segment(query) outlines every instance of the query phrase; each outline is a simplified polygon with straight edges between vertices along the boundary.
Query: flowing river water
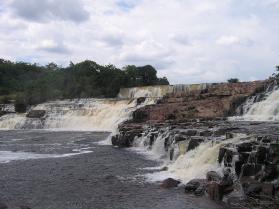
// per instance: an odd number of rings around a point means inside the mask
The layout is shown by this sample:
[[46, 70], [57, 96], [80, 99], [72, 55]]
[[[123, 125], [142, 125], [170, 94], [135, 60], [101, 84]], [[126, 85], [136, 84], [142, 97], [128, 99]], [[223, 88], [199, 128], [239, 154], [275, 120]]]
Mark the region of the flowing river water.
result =
[[154, 172], [150, 168], [158, 166], [158, 162], [150, 160], [139, 154], [129, 149], [118, 149], [112, 146], [103, 145], [99, 142], [104, 140], [110, 134], [103, 132], [91, 132], [85, 131], [81, 132], [61, 131], [33, 130], [8, 130], [0, 132], [0, 202], [3, 202], [11, 208], [16, 209], [20, 206], [25, 205], [33, 209], [152, 209], [150, 208], [159, 209], [163, 208], [176, 209], [188, 209], [193, 208], [210, 209], [221, 208], [223, 207], [207, 200], [193, 197], [184, 194], [182, 186], [171, 190], [161, 189], [157, 183], [151, 183], [146, 180], [146, 174]]

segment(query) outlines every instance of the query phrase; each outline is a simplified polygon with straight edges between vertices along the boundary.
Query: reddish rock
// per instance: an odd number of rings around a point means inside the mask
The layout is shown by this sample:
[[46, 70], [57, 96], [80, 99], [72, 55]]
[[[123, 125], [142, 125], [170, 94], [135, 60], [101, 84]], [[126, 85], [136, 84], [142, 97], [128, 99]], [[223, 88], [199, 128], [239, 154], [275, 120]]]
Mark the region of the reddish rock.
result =
[[247, 97], [251, 95], [257, 91], [261, 87], [265, 84], [265, 81], [258, 81], [254, 82], [232, 83], [226, 83], [213, 85], [209, 86], [206, 90], [200, 91], [192, 91], [188, 93], [176, 95], [177, 94], [170, 94], [164, 98], [159, 101], [157, 105], [151, 105], [140, 108], [134, 112], [133, 117], [135, 122], [156, 121], [175, 120], [177, 121], [185, 119], [198, 118], [207, 118], [226, 117], [228, 114], [233, 113], [235, 108]]

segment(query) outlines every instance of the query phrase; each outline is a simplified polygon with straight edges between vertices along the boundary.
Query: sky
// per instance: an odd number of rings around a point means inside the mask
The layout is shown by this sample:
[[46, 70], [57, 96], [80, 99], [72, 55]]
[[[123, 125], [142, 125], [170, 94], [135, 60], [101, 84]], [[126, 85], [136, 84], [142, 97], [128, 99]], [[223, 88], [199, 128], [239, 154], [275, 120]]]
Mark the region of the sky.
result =
[[279, 64], [279, 0], [0, 0], [0, 57], [8, 60], [37, 63], [44, 65], [52, 61], [66, 67], [71, 61], [75, 63], [88, 59], [95, 61], [100, 64], [114, 64], [118, 69], [131, 64], [139, 66], [150, 64], [156, 68], [159, 76], [166, 76], [172, 84], [180, 84], [214, 82], [220, 82], [236, 77], [243, 81], [257, 80], [266, 78], [275, 72], [275, 66]]

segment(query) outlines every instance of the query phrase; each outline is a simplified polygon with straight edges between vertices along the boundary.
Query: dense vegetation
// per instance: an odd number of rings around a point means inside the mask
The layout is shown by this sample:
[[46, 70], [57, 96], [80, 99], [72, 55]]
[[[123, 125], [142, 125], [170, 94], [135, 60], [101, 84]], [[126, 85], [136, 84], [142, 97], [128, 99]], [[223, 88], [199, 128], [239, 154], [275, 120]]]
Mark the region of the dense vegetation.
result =
[[19, 107], [25, 106], [22, 104], [35, 104], [47, 101], [48, 100], [78, 98], [101, 97], [115, 97], [121, 87], [131, 87], [149, 85], [165, 85], [170, 84], [166, 78], [157, 78], [157, 72], [153, 67], [149, 65], [141, 67], [131, 66], [127, 66], [122, 69], [119, 69], [112, 65], [102, 66], [93, 61], [88, 60], [75, 64], [71, 62], [68, 67], [60, 67], [53, 63], [43, 66], [21, 62], [13, 62], [1, 59], [0, 60], [0, 103], [4, 103], [14, 99]]
[[227, 80], [229, 84], [230, 83], [238, 83], [239, 81], [239, 79], [237, 78], [232, 78]]

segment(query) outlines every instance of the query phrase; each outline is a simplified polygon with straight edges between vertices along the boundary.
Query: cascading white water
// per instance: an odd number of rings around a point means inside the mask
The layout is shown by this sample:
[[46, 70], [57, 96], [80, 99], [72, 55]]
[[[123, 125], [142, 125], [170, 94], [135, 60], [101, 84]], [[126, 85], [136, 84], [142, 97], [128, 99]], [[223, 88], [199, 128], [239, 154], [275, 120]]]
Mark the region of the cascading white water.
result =
[[137, 98], [142, 97], [159, 98], [164, 96], [168, 94], [181, 95], [188, 94], [192, 92], [201, 91], [208, 88], [212, 84], [203, 83], [201, 84], [189, 84], [169, 85], [148, 86], [141, 87], [127, 88], [121, 88], [119, 93], [118, 96], [120, 98]]
[[[164, 163], [161, 168], [168, 166], [168, 171], [161, 171], [148, 174], [146, 176], [148, 180], [153, 182], [165, 180], [167, 178], [173, 178], [178, 179], [184, 183], [186, 183], [190, 180], [196, 178], [200, 178], [204, 179], [206, 177], [206, 173], [213, 170], [222, 173], [222, 167], [217, 161], [220, 147], [230, 143], [234, 144], [239, 142], [246, 136], [242, 134], [237, 134], [234, 138], [226, 140], [223, 139], [215, 141], [212, 139], [208, 141], [203, 142], [196, 148], [187, 152], [181, 151], [181, 150], [185, 150], [185, 145], [188, 146], [189, 141], [182, 141], [185, 143], [173, 143], [170, 147], [166, 153], [164, 147], [165, 139], [169, 138], [168, 130], [163, 131], [165, 132], [159, 134], [152, 146], [149, 145], [150, 135], [148, 134], [141, 137], [135, 139], [134, 144], [135, 147], [131, 149], [144, 154], [149, 158], [159, 160]], [[172, 162], [169, 158], [169, 152], [172, 147], [174, 150], [174, 159]], [[158, 170], [157, 166], [154, 170]], [[180, 149], [180, 145], [183, 147]], [[152, 169], [151, 167], [146, 169]]]
[[254, 99], [252, 98], [248, 99], [244, 105], [244, 115], [239, 117], [233, 117], [232, 120], [236, 120], [255, 121], [279, 121], [279, 89], [275, 87], [272, 92], [267, 93], [266, 98], [265, 100], [258, 102], [253, 103]]
[[120, 98], [138, 98], [142, 97], [157, 98], [163, 97], [165, 95], [171, 92], [172, 88], [172, 86], [166, 85], [159, 85], [157, 86], [146, 86], [142, 87], [126, 88], [121, 88], [119, 93], [118, 96]]
[[29, 129], [47, 129], [70, 130], [80, 130], [103, 131], [114, 132], [117, 128], [118, 124], [128, 119], [133, 111], [138, 107], [149, 104], [153, 104], [155, 100], [151, 99], [146, 99], [146, 101], [139, 106], [137, 106], [137, 101], [132, 99], [128, 100], [106, 99], [83, 99], [77, 100], [67, 100], [57, 101], [40, 104], [31, 109], [36, 110], [45, 110], [47, 115], [42, 119], [27, 118], [24, 114], [9, 114], [0, 118], [0, 128], [5, 129], [22, 129], [20, 128]]

